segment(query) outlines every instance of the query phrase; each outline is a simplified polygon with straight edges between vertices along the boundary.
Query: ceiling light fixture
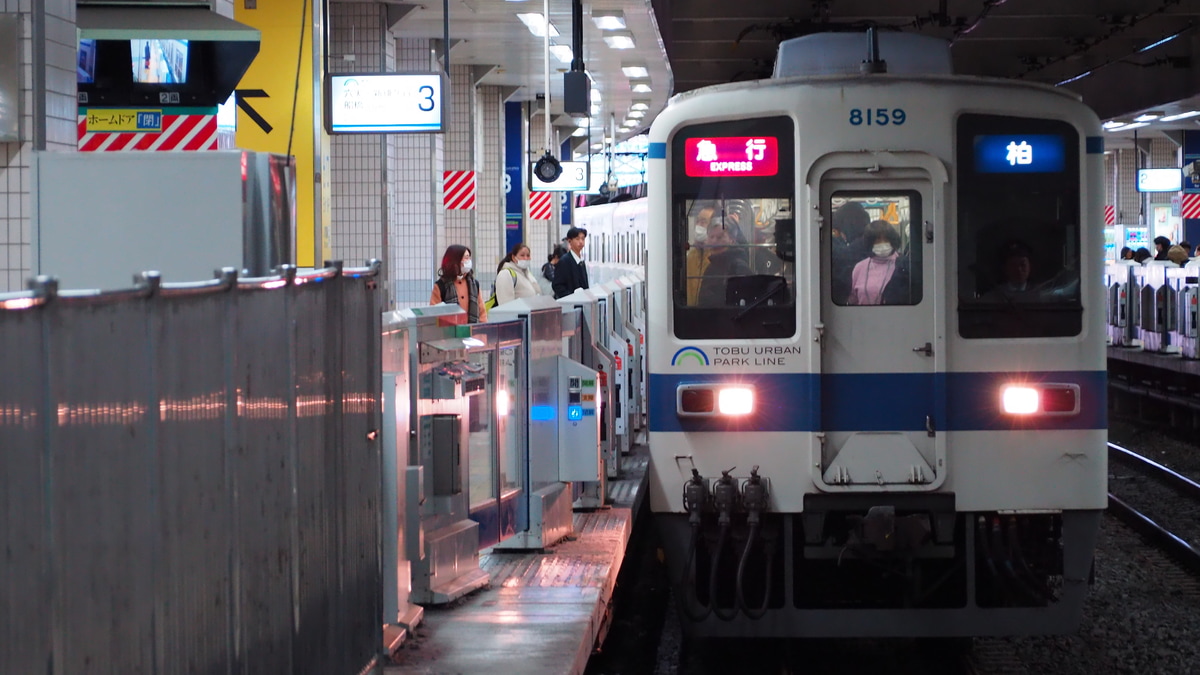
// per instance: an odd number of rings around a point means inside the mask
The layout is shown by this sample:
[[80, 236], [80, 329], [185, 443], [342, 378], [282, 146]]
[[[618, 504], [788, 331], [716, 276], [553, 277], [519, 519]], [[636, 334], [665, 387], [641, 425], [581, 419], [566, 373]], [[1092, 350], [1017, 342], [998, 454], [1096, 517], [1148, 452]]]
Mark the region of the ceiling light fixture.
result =
[[1150, 111], [1137, 116], [1132, 120], [1135, 122], [1150, 122], [1159, 119], [1164, 114], [1160, 111]]
[[651, 93], [652, 91], [648, 81], [643, 81], [635, 83], [631, 81], [631, 93]]
[[634, 100], [631, 106], [631, 110], [648, 111], [649, 107], [648, 102], [640, 100]]
[[622, 30], [626, 28], [625, 19], [621, 10], [593, 10], [591, 14], [593, 21], [599, 30]]
[[517, 17], [530, 31], [535, 37], [545, 37], [547, 25], [549, 29], [549, 35], [552, 37], [558, 37], [559, 33], [552, 23], [548, 23], [545, 18], [541, 13], [518, 13]]
[[1159, 119], [1160, 122], [1168, 122], [1200, 116], [1200, 109], [1187, 112], [1166, 116]]
[[588, 130], [582, 127], [578, 128], [571, 133], [571, 136], [576, 137], [582, 137], [588, 135]]
[[647, 111], [639, 110], [630, 110], [627, 117], [631, 119], [641, 119], [645, 117]]
[[602, 39], [610, 48], [619, 50], [632, 49], [636, 47], [632, 33], [624, 30], [619, 32], [614, 32], [604, 35]]
[[649, 76], [648, 69], [643, 65], [627, 64], [623, 64], [621, 70], [629, 78], [645, 78]]
[[1119, 120], [1111, 120], [1103, 123], [1102, 126], [1104, 129], [1109, 130], [1121, 127], [1129, 123], [1128, 122]]
[[564, 45], [551, 45], [549, 49], [551, 53], [560, 62], [568, 64], [573, 60], [573, 52], [570, 46]]

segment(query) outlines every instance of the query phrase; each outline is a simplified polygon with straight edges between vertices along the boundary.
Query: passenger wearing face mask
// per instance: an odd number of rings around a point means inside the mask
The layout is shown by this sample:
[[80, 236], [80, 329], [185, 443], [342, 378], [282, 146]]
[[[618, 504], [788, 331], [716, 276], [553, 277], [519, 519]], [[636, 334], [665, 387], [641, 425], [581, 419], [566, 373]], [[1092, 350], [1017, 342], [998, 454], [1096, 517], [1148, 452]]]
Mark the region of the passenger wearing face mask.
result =
[[502, 305], [515, 299], [535, 296], [542, 294], [538, 279], [530, 269], [531, 265], [531, 250], [529, 246], [523, 243], [517, 243], [505, 257], [498, 266], [495, 287], [496, 305]]
[[[713, 206], [706, 206], [699, 209], [696, 213], [693, 225], [692, 243], [685, 256], [686, 290], [687, 304], [693, 306], [697, 304], [700, 286], [709, 262], [709, 252], [706, 247], [706, 241], [709, 229], [713, 227], [712, 223], [715, 210]], [[721, 227], [719, 222], [716, 227]]]
[[852, 270], [849, 295], [846, 300], [846, 305], [876, 305], [909, 304], [909, 272], [906, 260], [899, 255], [900, 237], [895, 228], [886, 220], [876, 220], [869, 224], [863, 234], [864, 241], [870, 246], [870, 255], [856, 264]]
[[446, 303], [456, 303], [466, 311], [468, 324], [487, 321], [487, 310], [477, 281], [472, 273], [473, 263], [470, 249], [461, 245], [449, 245], [443, 256], [438, 277], [434, 284], [430, 300], [431, 305]]

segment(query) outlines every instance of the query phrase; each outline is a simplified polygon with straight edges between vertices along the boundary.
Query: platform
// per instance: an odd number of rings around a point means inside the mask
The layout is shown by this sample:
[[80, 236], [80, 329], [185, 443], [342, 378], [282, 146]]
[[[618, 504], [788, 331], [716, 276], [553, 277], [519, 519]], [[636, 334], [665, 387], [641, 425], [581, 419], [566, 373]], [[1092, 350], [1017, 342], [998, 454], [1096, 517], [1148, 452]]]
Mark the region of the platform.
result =
[[1177, 353], [1173, 354], [1147, 351], [1134, 348], [1108, 346], [1107, 351], [1107, 358], [1157, 368], [1162, 368], [1195, 376], [1200, 376], [1200, 360], [1186, 359]]
[[426, 608], [423, 624], [416, 629], [416, 636], [396, 654], [396, 663], [385, 667], [386, 675], [481, 674], [582, 674], [595, 645], [602, 641], [607, 630], [615, 584], [636, 517], [645, 502], [649, 450], [640, 443], [622, 462], [623, 478], [610, 484], [613, 505], [600, 511], [574, 513], [574, 536], [543, 553], [481, 553], [480, 566], [492, 576], [490, 586], [445, 607]]

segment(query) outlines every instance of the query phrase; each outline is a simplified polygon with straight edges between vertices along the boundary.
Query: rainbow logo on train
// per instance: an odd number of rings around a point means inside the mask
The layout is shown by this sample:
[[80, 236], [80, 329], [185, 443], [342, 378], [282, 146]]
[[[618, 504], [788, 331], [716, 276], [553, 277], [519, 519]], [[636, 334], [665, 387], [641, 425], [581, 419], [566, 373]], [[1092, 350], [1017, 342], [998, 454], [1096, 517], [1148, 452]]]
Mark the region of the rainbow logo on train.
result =
[[671, 365], [673, 366], [685, 364], [689, 360], [694, 361], [699, 365], [710, 365], [709, 357], [703, 350], [690, 346], [679, 349], [672, 358]]

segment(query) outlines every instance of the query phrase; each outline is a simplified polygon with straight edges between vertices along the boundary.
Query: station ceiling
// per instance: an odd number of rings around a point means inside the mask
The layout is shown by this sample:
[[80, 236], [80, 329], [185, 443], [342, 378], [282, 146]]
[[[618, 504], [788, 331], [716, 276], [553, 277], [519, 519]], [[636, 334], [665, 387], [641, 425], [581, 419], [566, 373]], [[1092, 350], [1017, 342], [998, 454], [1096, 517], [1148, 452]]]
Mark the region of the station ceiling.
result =
[[[664, 105], [669, 95], [709, 85], [769, 77], [779, 41], [822, 31], [862, 31], [868, 26], [933, 36], [951, 41], [955, 69], [962, 74], [1009, 78], [1060, 86], [1079, 93], [1103, 119], [1131, 120], [1146, 111], [1164, 117], [1200, 109], [1200, 0], [742, 0], [584, 0], [584, 61], [601, 99], [601, 111], [592, 117], [593, 141], [605, 126], [622, 124], [633, 102], [649, 103], [648, 115], [618, 134], [620, 138], [640, 131]], [[482, 66], [480, 83], [514, 87], [513, 100], [531, 100], [545, 90], [542, 39], [534, 37], [515, 15], [542, 12], [542, 0], [450, 0], [451, 61]], [[409, 8], [395, 29], [400, 36], [442, 37], [441, 3], [397, 5]], [[603, 38], [614, 34], [599, 29], [592, 16], [622, 14], [627, 26], [619, 32], [634, 42], [632, 49], [614, 50]], [[560, 34], [551, 41], [556, 45], [571, 45], [571, 0], [550, 0], [550, 18]], [[550, 58], [552, 111], [561, 112], [562, 74], [570, 64]], [[1162, 129], [1200, 129], [1199, 116], [1167, 123], [1155, 122], [1141, 133]], [[627, 65], [644, 65], [648, 74], [631, 80], [621, 69]], [[631, 88], [637, 83], [648, 84], [650, 92], [634, 93]], [[570, 119], [558, 114], [558, 123], [570, 126]]]

